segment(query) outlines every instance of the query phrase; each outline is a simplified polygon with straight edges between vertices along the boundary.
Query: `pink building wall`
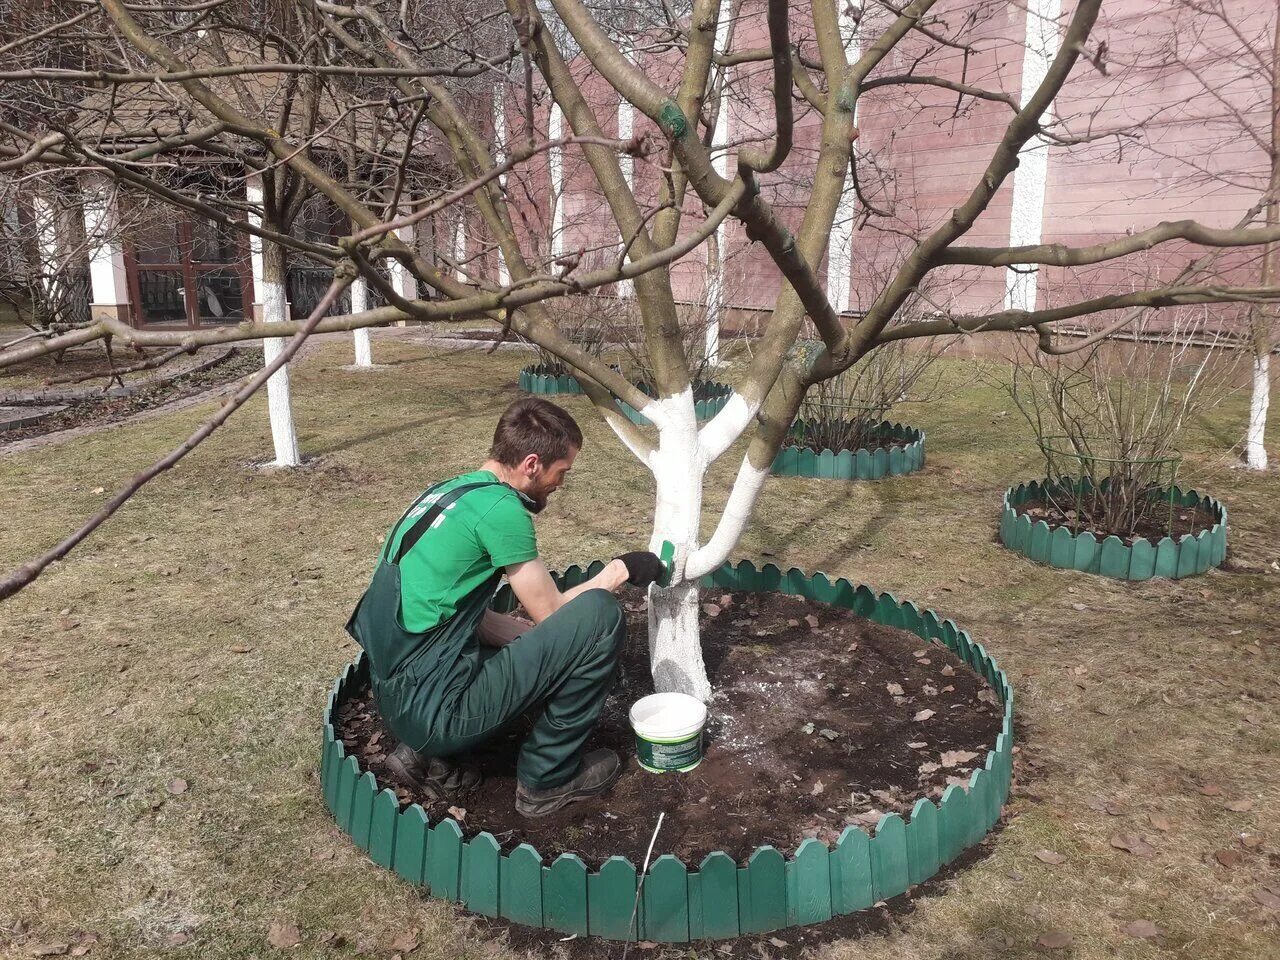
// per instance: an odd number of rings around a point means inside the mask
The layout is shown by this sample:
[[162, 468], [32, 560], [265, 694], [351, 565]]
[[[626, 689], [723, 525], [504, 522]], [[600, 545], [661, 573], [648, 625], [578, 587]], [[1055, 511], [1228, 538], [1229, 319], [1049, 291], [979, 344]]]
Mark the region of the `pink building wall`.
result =
[[[1170, 1], [1117, 0], [1106, 5], [1087, 51], [1102, 67], [1081, 60], [1054, 106], [1073, 136], [1131, 127], [1089, 143], [1049, 147], [1041, 226], [1043, 241], [1083, 246], [1148, 228], [1163, 220], [1193, 218], [1215, 226], [1229, 226], [1260, 197], [1268, 162], [1262, 137], [1268, 137], [1269, 79], [1233, 51], [1231, 33], [1220, 24], [1194, 22], [1189, 10]], [[945, 220], [980, 180], [1013, 113], [1008, 104], [967, 98], [957, 113], [955, 93], [929, 86], [889, 86], [866, 90], [859, 103], [857, 148], [865, 191], [884, 215], [858, 216], [852, 237], [851, 309], [866, 310], [913, 242]], [[942, 49], [916, 34], [890, 55], [873, 78], [912, 71], [966, 82], [1018, 98], [1021, 94], [1027, 18], [1024, 4], [943, 0], [932, 13], [953, 28], [963, 22], [971, 53]], [[1040, 271], [1035, 304], [1041, 308], [1169, 278], [1193, 257], [1185, 246], [1170, 245], [1122, 264]], [[604, 199], [579, 151], [570, 146], [565, 156], [565, 249], [609, 252], [619, 242]], [[916, 308], [981, 314], [1004, 308], [1008, 270], [1002, 268], [950, 267], [933, 272]], [[796, 102], [795, 145], [781, 172], [763, 179], [764, 193], [793, 230], [802, 220], [819, 142], [821, 118], [803, 102]], [[739, 225], [731, 221], [727, 229], [726, 295], [730, 306], [769, 310], [778, 294], [782, 278], [761, 246], [748, 244]], [[731, 143], [769, 144], [773, 133], [768, 63], [734, 67], [729, 109]], [[515, 177], [524, 231], [546, 230], [550, 222], [546, 158], [543, 154]], [[1014, 176], [1008, 177], [961, 245], [1004, 246], [1010, 242]], [[1275, 8], [1264, 0], [1224, 0], [1226, 10], [1244, 33], [1268, 47]], [[616, 132], [617, 96], [583, 61], [573, 65], [604, 130]], [[697, 302], [705, 296], [706, 252], [699, 248], [674, 265], [672, 279], [677, 298]], [[767, 37], [761, 0], [746, 0], [733, 37], [732, 50], [763, 47]], [[663, 153], [635, 165], [636, 191], [643, 206], [655, 203]], [[674, 92], [678, 79], [674, 57], [649, 57], [640, 62], [651, 79]], [[1240, 252], [1221, 258], [1219, 274], [1248, 283], [1257, 254]], [[803, 4], [793, 9], [792, 33], [808, 56], [816, 54]], [[685, 204], [685, 231], [700, 221], [703, 208], [690, 191]], [[862, 35], [874, 36], [884, 25], [883, 11], [867, 13]], [[514, 102], [508, 108], [508, 133], [513, 138], [521, 130], [522, 114]], [[655, 129], [637, 110], [634, 132]], [[1064, 30], [1075, 4], [1066, 0], [1059, 22]], [[815, 265], [824, 277], [828, 258], [824, 251]], [[537, 118], [545, 137], [546, 107]]]

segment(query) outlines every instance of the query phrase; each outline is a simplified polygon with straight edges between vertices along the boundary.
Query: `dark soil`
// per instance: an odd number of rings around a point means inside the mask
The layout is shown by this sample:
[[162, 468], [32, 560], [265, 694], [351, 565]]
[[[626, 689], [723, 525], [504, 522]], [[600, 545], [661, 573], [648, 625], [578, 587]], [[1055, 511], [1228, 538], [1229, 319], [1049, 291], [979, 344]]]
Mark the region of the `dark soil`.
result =
[[1184, 535], [1195, 534], [1212, 527], [1217, 520], [1212, 512], [1198, 507], [1175, 506], [1171, 515], [1166, 502], [1154, 505], [1141, 517], [1132, 529], [1109, 529], [1106, 521], [1084, 508], [1079, 512], [1065, 504], [1055, 504], [1042, 498], [1037, 498], [1023, 503], [1015, 508], [1018, 515], [1027, 515], [1033, 523], [1043, 520], [1052, 528], [1066, 526], [1074, 532], [1091, 531], [1098, 537], [1117, 536], [1127, 545], [1131, 546], [1136, 538], [1144, 538], [1153, 544], [1167, 536], [1177, 539]]
[[[590, 746], [610, 746], [624, 755], [625, 772], [609, 794], [542, 819], [528, 821], [513, 811], [515, 753], [528, 727], [528, 717], [514, 724], [478, 757], [486, 782], [472, 795], [460, 801], [464, 833], [492, 832], [506, 850], [527, 841], [549, 859], [563, 852], [575, 852], [593, 868], [614, 854], [641, 865], [659, 813], [667, 814], [652, 854], [675, 853], [692, 867], [713, 850], [722, 850], [742, 862], [758, 846], [769, 844], [788, 854], [807, 836], [834, 843], [845, 825], [873, 828], [883, 812], [907, 813], [920, 796], [939, 797], [947, 785], [981, 765], [999, 733], [1002, 713], [995, 692], [945, 647], [927, 642], [906, 631], [877, 625], [848, 611], [786, 595], [740, 592], [703, 596], [702, 644], [716, 695], [711, 704], [704, 762], [692, 773], [653, 775], [637, 766], [627, 712], [633, 702], [651, 691], [643, 601], [628, 605], [629, 633], [618, 687], [610, 697]], [[384, 785], [391, 785], [383, 763], [392, 743], [365, 689], [339, 709], [338, 734]], [[420, 801], [433, 820], [450, 815], [448, 802], [430, 802], [397, 785], [402, 803]]]
[[[262, 368], [262, 352], [254, 350], [233, 351], [226, 359], [206, 369], [192, 372], [152, 385], [126, 397], [97, 396], [68, 403], [67, 409], [29, 426], [0, 432], [0, 446], [19, 440], [53, 433], [77, 427], [92, 426], [122, 420], [142, 411], [158, 407], [233, 382]], [[68, 360], [57, 366], [47, 364], [51, 377], [84, 374], [108, 370], [100, 356]], [[93, 386], [94, 380], [83, 383], [54, 386], [50, 390], [73, 390]], [[105, 377], [97, 383], [108, 385]], [[4, 386], [4, 380], [0, 377], [0, 391]], [[124, 366], [125, 360], [117, 358], [119, 364]]]

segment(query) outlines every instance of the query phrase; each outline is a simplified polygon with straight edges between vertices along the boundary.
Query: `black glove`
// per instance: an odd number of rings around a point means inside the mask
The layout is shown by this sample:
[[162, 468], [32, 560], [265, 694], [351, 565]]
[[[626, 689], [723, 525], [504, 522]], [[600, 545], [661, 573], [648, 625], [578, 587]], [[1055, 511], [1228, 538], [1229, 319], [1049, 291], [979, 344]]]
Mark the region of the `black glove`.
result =
[[662, 579], [665, 573], [665, 567], [657, 555], [648, 551], [637, 551], [626, 553], [615, 558], [622, 561], [628, 572], [628, 583], [641, 587], [646, 587]]

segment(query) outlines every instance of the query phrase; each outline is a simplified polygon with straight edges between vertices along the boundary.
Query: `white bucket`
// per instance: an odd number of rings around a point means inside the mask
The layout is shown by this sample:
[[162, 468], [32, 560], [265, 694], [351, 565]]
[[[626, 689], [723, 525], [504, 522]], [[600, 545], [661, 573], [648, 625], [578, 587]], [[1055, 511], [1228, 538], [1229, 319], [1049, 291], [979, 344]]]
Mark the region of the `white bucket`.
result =
[[630, 709], [629, 718], [636, 736], [637, 759], [641, 766], [650, 772], [661, 773], [673, 770], [687, 772], [693, 769], [701, 762], [703, 753], [702, 736], [707, 718], [707, 707], [695, 697], [675, 692], [648, 695], [637, 702]]

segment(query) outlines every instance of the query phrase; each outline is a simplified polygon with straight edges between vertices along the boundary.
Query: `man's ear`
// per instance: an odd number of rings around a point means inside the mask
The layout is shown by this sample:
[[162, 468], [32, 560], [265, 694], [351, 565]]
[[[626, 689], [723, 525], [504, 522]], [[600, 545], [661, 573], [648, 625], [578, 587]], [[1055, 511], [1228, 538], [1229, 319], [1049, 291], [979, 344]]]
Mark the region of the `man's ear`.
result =
[[521, 471], [527, 475], [531, 475], [536, 471], [540, 464], [540, 460], [539, 455], [535, 453], [530, 453], [522, 460], [520, 465]]

